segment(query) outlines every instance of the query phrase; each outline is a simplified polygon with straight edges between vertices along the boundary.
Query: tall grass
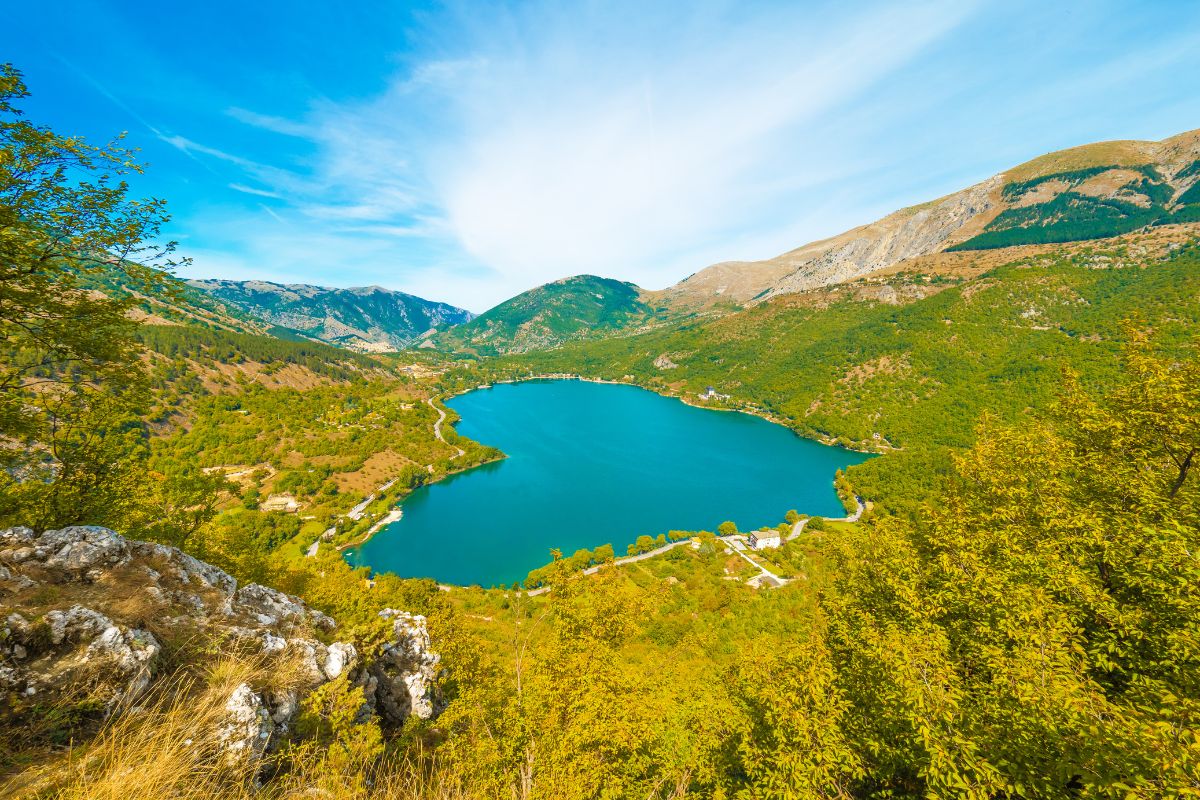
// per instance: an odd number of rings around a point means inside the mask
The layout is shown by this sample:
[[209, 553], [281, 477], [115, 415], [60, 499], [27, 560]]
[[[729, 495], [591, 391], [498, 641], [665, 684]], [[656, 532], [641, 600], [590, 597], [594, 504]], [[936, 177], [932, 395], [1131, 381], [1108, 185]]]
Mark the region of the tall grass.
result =
[[446, 769], [420, 754], [403, 753], [370, 759], [367, 763], [341, 762], [335, 767], [320, 748], [300, 748], [256, 761], [234, 757], [221, 746], [216, 732], [227, 718], [226, 703], [239, 684], [280, 689], [295, 685], [296, 675], [290, 664], [227, 656], [198, 672], [182, 672], [162, 681], [142, 703], [111, 719], [88, 745], [72, 748], [57, 760], [20, 774], [0, 790], [0, 796], [47, 800], [243, 800], [319, 798], [339, 800], [461, 800], [472, 796]]

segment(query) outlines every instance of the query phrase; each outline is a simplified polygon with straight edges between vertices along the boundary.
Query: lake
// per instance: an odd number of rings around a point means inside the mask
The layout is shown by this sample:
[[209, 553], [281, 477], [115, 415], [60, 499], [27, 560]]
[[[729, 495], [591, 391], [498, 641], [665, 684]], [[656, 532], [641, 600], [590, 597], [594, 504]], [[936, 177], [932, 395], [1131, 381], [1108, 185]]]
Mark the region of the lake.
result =
[[800, 438], [784, 427], [747, 414], [703, 409], [635, 387], [570, 380], [535, 380], [472, 391], [447, 402], [462, 417], [455, 429], [464, 436], [505, 451], [509, 458], [458, 474], [415, 491], [403, 503], [404, 517], [347, 554], [351, 563], [406, 577], [427, 577], [455, 585], [508, 585], [549, 561], [552, 547], [569, 556], [576, 550], [611, 543], [619, 556], [642, 533], [653, 537], [671, 530], [715, 530], [722, 521], [733, 520], [742, 531], [780, 523], [790, 508], [811, 515], [839, 517], [845, 513], [833, 487], [835, 471], [871, 457]]

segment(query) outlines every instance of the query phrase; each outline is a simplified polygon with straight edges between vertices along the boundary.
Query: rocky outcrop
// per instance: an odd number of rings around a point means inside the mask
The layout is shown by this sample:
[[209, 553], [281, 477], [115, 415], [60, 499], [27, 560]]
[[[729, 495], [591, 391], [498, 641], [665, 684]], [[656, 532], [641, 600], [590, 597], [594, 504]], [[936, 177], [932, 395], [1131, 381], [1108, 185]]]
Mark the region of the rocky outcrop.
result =
[[662, 370], [676, 369], [679, 366], [666, 354], [661, 354], [655, 358], [653, 364], [657, 369]]
[[910, 259], [942, 250], [979, 232], [997, 211], [1002, 177], [997, 176], [928, 204], [899, 210], [881, 219], [830, 238], [813, 242], [768, 260], [752, 262], [724, 262], [709, 267], [654, 295], [655, 301], [680, 311], [694, 310], [718, 304], [749, 305], [777, 296], [850, 281]]
[[785, 254], [773, 260], [785, 273], [764, 293], [755, 298], [760, 301], [781, 294], [798, 292], [855, 279], [911, 258], [939, 251], [975, 232], [996, 206], [1002, 179], [997, 176], [930, 204], [897, 212], [869, 225], [854, 229], [838, 237]]
[[435, 686], [440, 656], [432, 652], [425, 617], [393, 609], [384, 609], [379, 616], [393, 620], [393, 640], [381, 649], [380, 655], [367, 668], [364, 688], [367, 699], [386, 722], [397, 725], [412, 715], [426, 720], [434, 717], [441, 709]]
[[233, 757], [257, 757], [288, 731], [305, 693], [343, 676], [364, 689], [366, 715], [376, 712], [383, 723], [397, 727], [413, 716], [428, 720], [441, 710], [437, 684], [440, 658], [432, 649], [424, 617], [392, 609], [382, 612], [392, 623], [394, 637], [368, 659], [349, 641], [327, 641], [338, 627], [331, 617], [308, 607], [301, 599], [258, 584], [240, 586], [232, 576], [173, 547], [130, 540], [101, 527], [77, 526], [37, 533], [25, 527], [0, 531], [0, 689], [10, 722], [20, 722], [21, 710], [51, 703], [86, 703], [104, 717], [132, 704], [153, 684], [165, 641], [203, 641], [208, 649], [237, 650], [289, 665], [287, 686], [257, 689], [243, 683], [230, 696], [217, 736]]
[[[1190, 215], [1179, 217], [1180, 204], [1200, 204], [1194, 188], [1200, 184], [1200, 131], [1191, 131], [1159, 142], [1145, 141], [1100, 142], [1046, 154], [940, 199], [900, 210], [868, 224], [807, 244], [767, 260], [721, 262], [704, 268], [671, 287], [645, 295], [654, 307], [680, 313], [722, 313], [781, 296], [847, 283], [974, 240], [986, 231], [1031, 228], [1045, 229], [1059, 222], [1067, 205], [1086, 217], [1092, 199], [1093, 221], [1109, 221], [1092, 227], [1086, 238], [1106, 238], [1146, 225], [1195, 219]], [[985, 243], [989, 247], [1070, 240], [1061, 233]], [[1134, 215], [1130, 228], [1118, 223], [1127, 214], [1108, 201], [1120, 201], [1142, 210], [1158, 209], [1158, 215]], [[1070, 190], [1069, 203], [1052, 203]], [[1031, 213], [1011, 214], [1019, 208]]]
[[260, 757], [267, 749], [277, 729], [276, 724], [261, 697], [247, 683], [242, 683], [234, 691], [225, 705], [225, 718], [220, 725], [217, 733], [218, 739], [230, 757], [235, 759]]

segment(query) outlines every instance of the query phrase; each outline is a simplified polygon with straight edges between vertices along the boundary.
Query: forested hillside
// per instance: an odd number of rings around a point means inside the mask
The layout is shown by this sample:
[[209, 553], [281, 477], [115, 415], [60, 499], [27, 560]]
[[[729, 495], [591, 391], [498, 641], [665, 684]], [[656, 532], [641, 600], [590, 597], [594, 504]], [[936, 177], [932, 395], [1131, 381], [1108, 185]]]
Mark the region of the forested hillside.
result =
[[552, 347], [568, 341], [606, 336], [643, 325], [653, 317], [653, 310], [643, 301], [642, 290], [630, 283], [587, 275], [567, 278], [532, 289], [504, 302], [469, 322], [437, 336], [433, 341], [439, 349], [483, 355], [524, 352]]
[[[1164, 352], [1178, 352], [1192, 343], [1200, 318], [1200, 257], [1193, 228], [1159, 229], [1102, 243], [1044, 248], [1030, 253], [947, 254], [886, 276], [776, 299], [735, 314], [629, 336], [576, 344], [481, 365], [500, 374], [570, 372], [611, 379], [624, 379], [708, 405], [743, 407], [781, 421], [806, 436], [889, 454], [851, 469], [857, 489], [894, 507], [909, 507], [931, 487], [932, 476], [947, 469], [949, 450], [971, 445], [976, 422], [985, 414], [1012, 423], [1052, 402], [1063, 369], [1076, 369], [1090, 386], [1102, 387], [1116, 379], [1119, 349], [1129, 340], [1128, 325], [1147, 326]], [[711, 385], [730, 401], [696, 399]]]

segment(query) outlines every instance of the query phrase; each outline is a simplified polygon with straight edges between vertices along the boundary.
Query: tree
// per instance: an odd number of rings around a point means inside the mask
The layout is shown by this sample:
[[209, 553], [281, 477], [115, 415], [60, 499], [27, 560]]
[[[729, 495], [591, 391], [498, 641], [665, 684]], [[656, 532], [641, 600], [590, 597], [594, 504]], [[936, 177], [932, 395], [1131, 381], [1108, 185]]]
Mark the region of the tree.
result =
[[1200, 488], [1183, 467], [1200, 414], [1191, 392], [1175, 376], [1195, 375], [1195, 358], [1151, 356], [1147, 344], [1136, 340], [1126, 354], [1126, 379], [1097, 397], [1068, 374], [1060, 400], [1051, 413], [1010, 427], [985, 418], [975, 446], [955, 458], [955, 481], [919, 520], [886, 516], [829, 541], [831, 585], [824, 595], [829, 648], [855, 749], [872, 757], [870, 780], [877, 790], [928, 796], [1161, 797], [1186, 795], [1195, 788], [1195, 730], [1200, 718], [1200, 585]]
[[[1196, 467], [1200, 468], [1200, 371], [1200, 360], [1155, 357], [1147, 333], [1129, 328], [1131, 342], [1124, 352], [1125, 367], [1130, 379], [1109, 395], [1106, 404], [1097, 403], [1082, 390], [1078, 375], [1068, 372], [1065, 391], [1060, 403], [1061, 412], [1069, 416], [1082, 435], [1082, 441], [1089, 449], [1120, 450], [1139, 453], [1148, 461], [1143, 465], [1166, 481], [1166, 500], [1172, 503]], [[1130, 470], [1128, 478], [1140, 487], [1148, 470]], [[1150, 496], [1161, 496], [1160, 487], [1143, 487]], [[1169, 463], [1170, 469], [1156, 469]]]
[[644, 553], [654, 549], [655, 543], [651, 537], [647, 535], [640, 535], [636, 541], [636, 549], [638, 553]]
[[731, 521], [726, 521], [721, 523], [718, 527], [717, 533], [721, 536], [728, 536], [736, 534], [738, 531], [736, 524]]
[[800, 519], [800, 514], [794, 509], [787, 511], [785, 518], [786, 522], [791, 525], [795, 525]]
[[587, 549], [582, 548], [575, 551], [568, 561], [569, 564], [572, 569], [584, 569], [590, 566], [594, 560], [594, 556], [593, 552]]
[[252, 485], [244, 491], [242, 498], [243, 507], [249, 510], [254, 510], [258, 508], [260, 503], [260, 489], [256, 486]]
[[9, 64], [0, 66], [0, 373], [0, 484], [5, 496], [0, 505], [3, 521], [53, 526], [77, 522], [119, 522], [130, 507], [130, 494], [145, 458], [145, 433], [137, 418], [146, 404], [146, 388], [126, 312], [136, 303], [136, 293], [163, 293], [174, 243], [155, 244], [166, 215], [162, 200], [132, 200], [123, 176], [142, 171], [133, 154], [116, 140], [99, 148], [26, 121], [16, 104], [29, 95], [19, 72]]

